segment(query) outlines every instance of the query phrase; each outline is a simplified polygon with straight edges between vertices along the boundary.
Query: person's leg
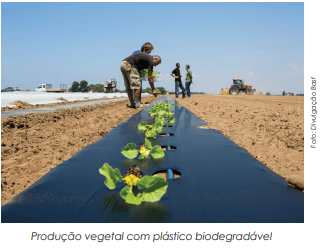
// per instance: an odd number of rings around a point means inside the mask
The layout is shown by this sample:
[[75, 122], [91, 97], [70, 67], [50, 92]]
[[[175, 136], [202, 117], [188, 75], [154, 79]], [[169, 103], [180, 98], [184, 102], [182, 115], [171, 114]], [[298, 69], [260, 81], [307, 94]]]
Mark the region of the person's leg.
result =
[[176, 98], [178, 98], [179, 84], [179, 82], [175, 81], [175, 94]]
[[190, 82], [187, 82], [185, 83], [186, 87], [186, 92], [188, 97], [192, 96], [191, 95], [190, 90]]
[[134, 104], [132, 89], [131, 91], [130, 84], [130, 74], [131, 68], [129, 63], [125, 61], [124, 60], [121, 64], [121, 69], [120, 67], [124, 80], [124, 82], [125, 88], [127, 92], [129, 101], [131, 102], [131, 106], [133, 101]]
[[140, 95], [141, 89], [140, 91], [141, 85], [141, 83], [139, 73], [136, 67], [132, 65], [131, 64], [130, 82], [130, 87], [133, 91], [134, 89], [133, 104], [131, 101], [131, 106], [139, 107], [140, 106], [139, 97], [140, 99]]
[[[139, 99], [140, 97], [141, 90], [139, 89], [135, 89], [134, 91], [134, 95], [136, 99]], [[136, 101], [139, 102], [141, 101]]]
[[133, 94], [134, 96], [133, 91], [134, 90], [129, 89], [131, 90], [127, 90], [128, 97], [130, 102], [131, 102], [131, 106], [133, 102], [134, 104]]
[[184, 88], [182, 84], [182, 82], [180, 82], [179, 85], [180, 89], [181, 88], [183, 96], [183, 99], [186, 95], [186, 93]]
[[140, 80], [141, 84], [140, 90], [139, 101], [141, 104], [142, 102], [141, 98], [142, 92], [142, 80]]

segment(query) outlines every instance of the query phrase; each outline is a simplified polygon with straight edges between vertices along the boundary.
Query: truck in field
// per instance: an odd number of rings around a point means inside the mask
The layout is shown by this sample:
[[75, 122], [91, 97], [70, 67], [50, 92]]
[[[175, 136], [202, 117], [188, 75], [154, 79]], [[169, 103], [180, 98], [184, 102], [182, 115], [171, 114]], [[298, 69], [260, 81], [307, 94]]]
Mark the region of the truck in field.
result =
[[35, 90], [38, 92], [44, 92], [57, 93], [61, 93], [66, 92], [66, 89], [52, 89], [52, 84], [40, 84]]

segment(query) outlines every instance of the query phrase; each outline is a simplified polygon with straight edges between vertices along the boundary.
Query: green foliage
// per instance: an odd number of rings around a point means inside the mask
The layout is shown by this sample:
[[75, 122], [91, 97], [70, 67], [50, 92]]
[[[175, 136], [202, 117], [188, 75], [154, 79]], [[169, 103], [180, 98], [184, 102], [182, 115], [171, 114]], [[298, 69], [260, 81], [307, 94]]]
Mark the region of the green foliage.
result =
[[[148, 154], [143, 153], [141, 149], [139, 152], [139, 150], [136, 149], [136, 144], [134, 143], [130, 143], [125, 146], [122, 150], [121, 153], [126, 157], [130, 159], [133, 159], [137, 157], [140, 151], [139, 159], [143, 159], [148, 158], [150, 154], [151, 154], [153, 158], [158, 159], [156, 158], [161, 158], [165, 155], [161, 147], [157, 145], [158, 146], [152, 147], [152, 146], [151, 142], [146, 138], [145, 139], [145, 149], [146, 149]], [[160, 149], [157, 148], [160, 147]], [[161, 152], [160, 150], [161, 148]]]
[[[141, 78], [146, 77], [148, 77], [148, 69], [144, 69], [140, 71], [139, 74]], [[159, 76], [160, 72], [154, 71], [152, 73], [153, 79], [159, 78]]]
[[283, 90], [282, 95], [285, 96], [286, 94], [285, 90], [284, 92]]
[[[165, 103], [159, 102], [159, 104], [157, 105], [153, 105], [151, 108], [153, 109], [149, 111], [151, 117], [155, 117], [155, 123], [160, 123], [163, 125], [169, 121], [172, 125], [174, 123], [175, 119], [172, 115], [170, 108], [174, 106], [175, 105], [170, 105], [167, 100], [167, 102]], [[164, 116], [168, 116], [169, 118], [169, 120], [165, 118], [164, 117]]]
[[151, 94], [152, 93], [151, 88], [150, 89], [149, 87], [144, 89], [143, 88], [142, 93], [147, 93]]
[[87, 92], [88, 90], [88, 82], [86, 80], [82, 80], [80, 83], [79, 90], [79, 92]]
[[139, 130], [144, 131], [144, 130], [148, 129], [149, 124], [148, 126], [147, 122], [143, 121], [144, 122], [140, 122], [138, 125], [138, 128]]
[[168, 185], [167, 181], [163, 178], [157, 175], [153, 175], [155, 176], [145, 176], [140, 179], [137, 184], [138, 188], [141, 189], [145, 189], [145, 191], [141, 194], [143, 195], [138, 195], [138, 197], [142, 198], [143, 201], [150, 202], [156, 202], [161, 200], [162, 196], [166, 193], [168, 186]]
[[145, 148], [148, 149], [152, 149], [152, 145], [150, 141], [146, 138], [145, 139]]
[[79, 82], [75, 81], [71, 84], [73, 85], [67, 90], [70, 92], [79, 92], [79, 88], [80, 86]]
[[140, 179], [137, 184], [138, 188], [142, 190], [143, 189], [145, 189], [143, 193], [138, 193], [136, 197], [132, 191], [132, 187], [128, 186], [126, 186], [121, 190], [120, 194], [121, 196], [127, 203], [137, 205], [141, 204], [143, 201], [148, 202], [156, 202], [161, 200], [162, 196], [166, 193], [168, 186], [168, 185], [167, 181], [163, 178], [157, 175], [153, 175], [155, 176], [145, 176]]
[[[139, 193], [135, 196], [133, 192], [133, 185], [126, 185], [120, 192], [120, 196], [129, 204], [140, 205], [143, 201], [148, 202], [156, 202], [161, 200], [162, 196], [166, 193], [168, 186], [167, 181], [163, 178], [157, 175], [152, 176], [145, 176], [138, 180], [137, 185], [140, 190], [145, 189], [143, 193]], [[99, 170], [100, 174], [104, 175], [106, 177], [105, 184], [109, 189], [115, 189], [116, 185], [118, 181], [122, 182], [124, 179], [120, 173], [118, 168], [114, 169], [106, 163]]]
[[[156, 87], [156, 90], [157, 88], [160, 92], [160, 94], [165, 94], [167, 92], [165, 88], [163, 87]], [[159, 93], [159, 92], [158, 91], [158, 93]]]
[[126, 203], [130, 204], [139, 205], [141, 204], [143, 200], [142, 197], [142, 193], [139, 193], [138, 196], [135, 196], [132, 191], [132, 187], [131, 187], [127, 185], [121, 190], [120, 195], [126, 202]]
[[151, 154], [154, 159], [156, 159], [164, 157], [165, 154], [160, 145], [158, 145], [154, 146], [151, 150]]
[[122, 149], [121, 153], [126, 157], [130, 159], [132, 159], [136, 157], [137, 157], [137, 156], [139, 152], [139, 151], [134, 148], [136, 148], [136, 144], [134, 143], [130, 143], [128, 144]]
[[113, 169], [108, 163], [104, 163], [103, 167], [101, 167], [98, 172], [106, 177], [105, 184], [109, 189], [115, 189], [116, 185], [118, 181], [121, 182], [123, 181], [123, 178], [118, 168]]
[[94, 84], [96, 85], [90, 84], [87, 89], [89, 90], [87, 91], [91, 91], [92, 90], [94, 92], [104, 92], [104, 85], [102, 84]]

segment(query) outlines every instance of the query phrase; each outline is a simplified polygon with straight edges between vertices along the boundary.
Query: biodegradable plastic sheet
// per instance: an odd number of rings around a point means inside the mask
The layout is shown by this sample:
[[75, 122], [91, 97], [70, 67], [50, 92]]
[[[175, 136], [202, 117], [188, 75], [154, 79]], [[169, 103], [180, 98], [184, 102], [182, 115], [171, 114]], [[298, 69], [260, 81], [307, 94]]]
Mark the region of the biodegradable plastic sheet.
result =
[[[174, 146], [176, 150], [165, 151], [165, 157], [161, 159], [133, 160], [126, 159], [120, 152], [127, 143], [134, 142], [138, 145], [144, 142], [144, 132], [139, 132], [137, 126], [139, 122], [151, 120], [148, 112], [150, 106], [116, 127], [99, 141], [85, 148], [70, 159], [55, 168], [28, 189], [14, 198], [11, 202], [2, 207], [2, 222], [39, 222], [43, 223], [54, 222], [62, 223], [91, 222], [112, 222], [125, 223], [130, 222], [215, 223], [219, 222], [228, 223], [279, 223], [304, 223], [304, 194], [288, 186], [285, 180], [268, 169], [244, 150], [215, 130], [196, 128], [207, 125], [186, 108], [179, 106], [171, 97], [163, 97], [154, 102], [167, 101], [177, 104], [171, 109], [176, 119], [175, 124], [171, 127], [164, 128], [163, 133], [170, 133], [175, 135], [167, 136], [158, 136], [153, 145]], [[127, 204], [118, 194], [123, 187], [122, 183], [118, 183], [115, 190], [109, 190], [104, 184], [105, 177], [101, 175], [98, 171], [106, 161], [114, 168], [118, 167], [122, 175], [132, 164], [137, 164], [145, 175], [151, 175], [158, 171], [167, 171], [169, 184], [167, 192], [158, 203], [144, 203], [138, 206]], [[173, 178], [172, 171], [177, 171], [181, 173], [181, 178]]]

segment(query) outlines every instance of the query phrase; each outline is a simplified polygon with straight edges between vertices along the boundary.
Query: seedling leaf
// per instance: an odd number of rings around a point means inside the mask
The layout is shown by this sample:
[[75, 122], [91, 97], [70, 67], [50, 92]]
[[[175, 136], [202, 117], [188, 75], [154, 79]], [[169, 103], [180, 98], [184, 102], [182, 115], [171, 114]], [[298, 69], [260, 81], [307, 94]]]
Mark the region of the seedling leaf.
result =
[[140, 122], [138, 125], [138, 129], [140, 130], [144, 130], [143, 131], [147, 129], [147, 122], [143, 121], [144, 122]]
[[123, 181], [123, 178], [118, 168], [113, 169], [108, 163], [104, 163], [103, 167], [101, 167], [98, 172], [106, 177], [106, 179], [104, 183], [109, 189], [115, 189], [116, 185], [118, 181], [121, 182]]
[[156, 159], [161, 158], [165, 156], [164, 152], [161, 147], [160, 145], [158, 145], [154, 146], [151, 150], [151, 153], [152, 157]]
[[141, 204], [143, 199], [142, 198], [142, 194], [140, 193], [136, 196], [134, 196], [132, 189], [133, 188], [128, 185], [127, 185], [121, 190], [120, 195], [126, 202], [126, 203], [130, 204], [139, 205]]
[[122, 149], [121, 153], [126, 157], [130, 159], [132, 159], [136, 157], [137, 157], [137, 156], [139, 152], [139, 151], [134, 148], [136, 148], [136, 144], [133, 142], [128, 144]]
[[142, 194], [142, 200], [148, 202], [155, 202], [159, 201], [166, 192], [168, 187], [168, 185], [167, 181], [163, 178], [157, 175], [153, 175], [155, 176], [145, 176], [140, 179], [137, 184], [138, 188], [142, 189], [146, 188], [144, 192]]
[[145, 139], [145, 148], [150, 150], [151, 148], [152, 150], [152, 145], [150, 141], [146, 138]]

